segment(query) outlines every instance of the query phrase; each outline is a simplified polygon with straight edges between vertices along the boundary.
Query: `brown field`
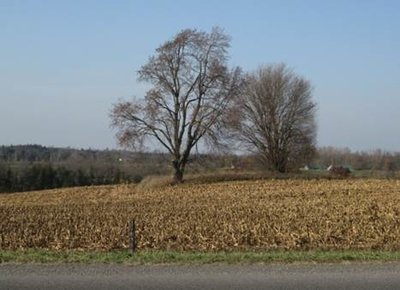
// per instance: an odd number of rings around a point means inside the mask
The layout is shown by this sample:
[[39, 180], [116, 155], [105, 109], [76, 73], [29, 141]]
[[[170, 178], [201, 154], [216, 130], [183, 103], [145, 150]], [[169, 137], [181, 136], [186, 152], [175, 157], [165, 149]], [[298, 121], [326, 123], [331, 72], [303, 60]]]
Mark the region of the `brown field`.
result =
[[137, 225], [138, 249], [149, 249], [192, 250], [197, 251], [212, 250], [331, 249], [373, 249], [400, 250], [400, 181], [392, 180], [359, 179], [339, 180], [300, 180], [233, 181], [209, 184], [185, 184], [181, 186], [145, 189], [129, 185], [75, 188], [0, 195], [0, 249], [40, 248], [105, 250], [127, 248], [129, 244], [128, 231], [128, 221], [135, 218]]

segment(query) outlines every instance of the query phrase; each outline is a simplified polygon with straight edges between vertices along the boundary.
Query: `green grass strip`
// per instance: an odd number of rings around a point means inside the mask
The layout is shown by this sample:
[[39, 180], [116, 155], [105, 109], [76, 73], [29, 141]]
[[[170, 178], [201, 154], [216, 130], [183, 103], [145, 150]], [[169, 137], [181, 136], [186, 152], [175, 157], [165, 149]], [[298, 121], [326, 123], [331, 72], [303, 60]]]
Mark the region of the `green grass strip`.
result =
[[36, 249], [30, 249], [28, 250], [17, 250], [13, 251], [5, 250], [0, 250], [0, 263], [105, 263], [128, 264], [199, 264], [222, 263], [234, 264], [239, 263], [283, 263], [306, 262], [332, 262], [355, 261], [361, 262], [376, 261], [400, 261], [400, 251], [296, 251], [275, 251], [253, 252], [183, 252], [161, 251], [141, 251], [131, 255], [128, 251], [113, 251], [107, 252], [93, 251], [59, 251]]

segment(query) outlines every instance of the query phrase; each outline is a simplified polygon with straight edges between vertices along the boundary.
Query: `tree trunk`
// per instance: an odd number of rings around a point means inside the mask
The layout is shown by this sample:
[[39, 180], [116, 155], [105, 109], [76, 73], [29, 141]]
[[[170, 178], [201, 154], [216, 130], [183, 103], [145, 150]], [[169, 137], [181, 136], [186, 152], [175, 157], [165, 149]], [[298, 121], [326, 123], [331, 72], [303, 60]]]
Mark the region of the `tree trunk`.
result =
[[172, 184], [178, 184], [183, 183], [184, 166], [185, 165], [176, 161], [172, 161], [173, 165], [174, 171]]
[[273, 166], [275, 170], [276, 171], [280, 173], [286, 173], [287, 171], [286, 160], [283, 160], [282, 158], [278, 160], [276, 160], [273, 162]]
[[287, 171], [286, 166], [285, 166], [281, 164], [280, 164], [276, 166], [276, 170], [280, 173], [286, 173]]
[[173, 184], [178, 184], [183, 183], [183, 171], [180, 169], [175, 169], [175, 171], [173, 177]]

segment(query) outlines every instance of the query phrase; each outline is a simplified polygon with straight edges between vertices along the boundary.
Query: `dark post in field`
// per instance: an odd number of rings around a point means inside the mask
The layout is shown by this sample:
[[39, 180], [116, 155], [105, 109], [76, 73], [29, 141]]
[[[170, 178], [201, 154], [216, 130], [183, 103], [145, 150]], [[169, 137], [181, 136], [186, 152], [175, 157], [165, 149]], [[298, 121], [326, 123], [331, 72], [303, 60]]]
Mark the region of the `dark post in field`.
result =
[[129, 249], [131, 253], [135, 253], [137, 245], [136, 236], [136, 230], [135, 219], [134, 221], [133, 219], [129, 221]]

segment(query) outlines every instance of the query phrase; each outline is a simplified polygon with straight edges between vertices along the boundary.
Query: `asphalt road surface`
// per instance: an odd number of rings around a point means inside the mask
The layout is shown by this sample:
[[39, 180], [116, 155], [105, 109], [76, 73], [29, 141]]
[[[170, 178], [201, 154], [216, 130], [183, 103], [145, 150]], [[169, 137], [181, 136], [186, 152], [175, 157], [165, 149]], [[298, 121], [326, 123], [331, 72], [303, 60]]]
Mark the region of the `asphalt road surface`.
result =
[[0, 289], [87, 289], [182, 289], [400, 289], [400, 263], [370, 264], [298, 264], [284, 265], [280, 264], [260, 265], [200, 265], [196, 266], [174, 265], [133, 266], [117, 265], [100, 265], [64, 264], [51, 265], [29, 264], [0, 264]]

